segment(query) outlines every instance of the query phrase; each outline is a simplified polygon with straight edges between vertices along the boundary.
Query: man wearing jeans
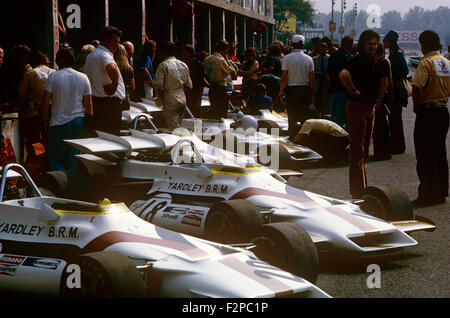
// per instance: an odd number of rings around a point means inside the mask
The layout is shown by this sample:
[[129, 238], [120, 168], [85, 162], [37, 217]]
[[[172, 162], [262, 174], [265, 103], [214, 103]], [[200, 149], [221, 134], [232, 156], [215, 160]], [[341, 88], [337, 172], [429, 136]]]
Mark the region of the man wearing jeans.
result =
[[[66, 139], [77, 139], [84, 138], [85, 132], [85, 115], [92, 115], [91, 87], [88, 79], [85, 74], [78, 72], [73, 69], [75, 62], [75, 56], [72, 48], [63, 48], [57, 53], [56, 62], [61, 70], [51, 73], [45, 86], [44, 96], [42, 102], [42, 113], [46, 126], [50, 126], [49, 141], [49, 158], [52, 171], [76, 170], [75, 160], [76, 150], [63, 141]], [[51, 116], [49, 119], [49, 100], [53, 100]]]
[[303, 52], [305, 37], [297, 34], [292, 36], [291, 43], [294, 49], [290, 54], [285, 56], [282, 61], [282, 77], [280, 87], [280, 104], [285, 105], [283, 98], [285, 87], [286, 89], [286, 107], [288, 115], [289, 129], [289, 135], [291, 139], [295, 138], [298, 131], [297, 123], [300, 122], [302, 125], [308, 118], [308, 113], [313, 97], [314, 75], [314, 63], [312, 58]]
[[[111, 134], [120, 135], [122, 111], [122, 102], [125, 98], [125, 87], [123, 79], [113, 55], [119, 46], [122, 33], [120, 30], [114, 27], [107, 27], [101, 36], [101, 43], [97, 49], [89, 55], [86, 61], [85, 68], [86, 74], [89, 78], [92, 88], [94, 114], [90, 129], [106, 132]], [[94, 134], [91, 130], [90, 134]]]

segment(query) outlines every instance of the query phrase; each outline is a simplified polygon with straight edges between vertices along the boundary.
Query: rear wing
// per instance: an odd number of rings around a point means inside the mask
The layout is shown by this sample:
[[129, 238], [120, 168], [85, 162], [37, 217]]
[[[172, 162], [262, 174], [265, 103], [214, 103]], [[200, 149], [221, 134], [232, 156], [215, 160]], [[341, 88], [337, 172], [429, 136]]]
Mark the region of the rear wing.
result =
[[132, 130], [132, 136], [120, 137], [106, 133], [97, 131], [99, 137], [93, 138], [69, 140], [65, 140], [65, 142], [85, 154], [90, 154], [97, 155], [114, 153], [126, 157], [135, 151], [146, 150], [152, 150], [156, 153], [163, 153], [173, 148], [178, 142], [180, 138], [174, 135], [164, 134], [153, 135], [138, 131]]

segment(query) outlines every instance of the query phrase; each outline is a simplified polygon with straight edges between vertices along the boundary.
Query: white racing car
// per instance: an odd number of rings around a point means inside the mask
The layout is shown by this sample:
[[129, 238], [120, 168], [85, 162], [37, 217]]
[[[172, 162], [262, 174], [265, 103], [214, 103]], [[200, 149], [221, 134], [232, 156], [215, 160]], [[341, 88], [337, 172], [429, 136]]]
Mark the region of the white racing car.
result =
[[[270, 265], [256, 258], [250, 250], [209, 242], [167, 230], [144, 221], [136, 216], [123, 204], [113, 204], [108, 200], [95, 204], [43, 196], [26, 172], [21, 166], [12, 164], [5, 167], [2, 174], [0, 191], [0, 294], [11, 295], [15, 293], [29, 295], [115, 297], [144, 297], [148, 296], [189, 298], [196, 297], [330, 297], [307, 281]], [[26, 181], [20, 192], [16, 189], [17, 178], [20, 182]], [[253, 246], [256, 252], [264, 247]]]
[[[42, 179], [42, 186], [59, 195], [65, 196], [85, 190], [91, 195], [106, 196], [126, 202], [136, 215], [157, 225], [191, 235], [219, 242], [235, 243], [250, 242], [261, 233], [261, 225], [287, 221], [295, 226], [296, 230], [283, 232], [291, 237], [297, 237], [304, 242], [314, 242], [318, 250], [372, 257], [398, 251], [405, 247], [418, 244], [408, 233], [421, 230], [435, 230], [432, 222], [414, 215], [407, 197], [403, 193], [390, 189], [368, 188], [360, 203], [338, 200], [298, 189], [288, 185], [280, 178], [257, 166], [241, 167], [205, 163], [195, 145], [189, 140], [180, 140], [176, 146], [168, 145], [169, 135], [136, 135], [123, 138], [102, 134], [102, 138], [71, 140], [67, 142], [86, 154], [79, 156], [80, 170], [76, 175], [60, 172], [47, 174]], [[195, 163], [179, 163], [179, 151], [184, 143], [190, 144], [196, 154]], [[274, 242], [284, 242], [286, 248], [279, 251], [273, 250], [274, 255], [281, 252], [288, 256], [292, 249], [284, 237], [265, 243], [269, 246]], [[139, 154], [145, 149], [145, 159]], [[151, 158], [153, 152], [155, 161]]]
[[[273, 149], [279, 156], [278, 164], [280, 168], [295, 168], [297, 163], [324, 159], [321, 155], [309, 148], [294, 143], [285, 137], [270, 135], [264, 132], [273, 132], [275, 127], [265, 126], [258, 132], [258, 122], [253, 116], [245, 115], [241, 113], [235, 113], [232, 118], [216, 120], [212, 119], [196, 119], [187, 108], [187, 112], [190, 118], [185, 118], [181, 126], [195, 133], [198, 137], [206, 142], [212, 142], [216, 147], [221, 146], [225, 149], [239, 154], [252, 156], [262, 164], [271, 166], [272, 162], [267, 162], [259, 155], [265, 151], [260, 149], [269, 147], [269, 153]], [[162, 107], [156, 105], [153, 101], [144, 99], [142, 103], [131, 103], [133, 107], [141, 108], [142, 112], [150, 115], [155, 118], [158, 126], [158, 118], [162, 113]]]

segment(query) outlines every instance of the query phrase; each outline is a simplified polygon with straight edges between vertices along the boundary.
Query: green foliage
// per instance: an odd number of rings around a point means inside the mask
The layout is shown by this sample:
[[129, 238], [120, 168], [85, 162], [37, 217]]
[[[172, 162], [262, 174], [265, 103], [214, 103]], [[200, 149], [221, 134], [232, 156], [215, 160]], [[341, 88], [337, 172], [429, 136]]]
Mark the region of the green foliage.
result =
[[274, 17], [276, 21], [276, 29], [279, 30], [283, 29], [287, 25], [288, 19], [295, 15], [298, 22], [301, 22], [307, 24], [312, 24], [315, 11], [313, 7], [309, 0], [274, 0]]

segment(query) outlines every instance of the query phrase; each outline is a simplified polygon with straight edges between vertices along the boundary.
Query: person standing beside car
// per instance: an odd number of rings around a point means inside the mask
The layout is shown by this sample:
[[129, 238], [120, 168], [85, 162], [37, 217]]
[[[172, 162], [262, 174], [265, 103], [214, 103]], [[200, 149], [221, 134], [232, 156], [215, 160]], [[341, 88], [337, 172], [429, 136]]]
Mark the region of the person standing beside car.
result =
[[393, 154], [402, 154], [405, 152], [406, 148], [403, 125], [402, 114], [402, 109], [408, 105], [408, 94], [405, 88], [404, 83], [409, 73], [409, 69], [405, 57], [404, 53], [397, 44], [400, 35], [394, 31], [389, 31], [386, 35], [383, 41], [384, 46], [390, 50], [389, 60], [391, 64], [393, 81], [393, 89], [391, 101], [389, 106], [390, 112], [389, 121], [392, 147], [391, 152]]
[[[289, 135], [292, 140], [296, 135], [298, 130], [297, 123], [303, 124], [308, 118], [309, 107], [313, 99], [314, 75], [314, 64], [313, 59], [302, 51], [304, 47], [305, 38], [301, 35], [296, 34], [291, 38], [291, 43], [294, 49], [291, 53], [285, 56], [282, 61], [282, 74], [279, 97], [281, 105], [286, 105], [288, 115], [289, 129]], [[283, 97], [286, 92], [286, 104]]]
[[424, 56], [420, 61], [412, 84], [413, 88], [413, 94], [414, 110], [416, 117], [414, 132], [414, 141], [417, 163], [417, 171], [420, 183], [418, 190], [418, 198], [411, 202], [415, 208], [438, 204], [444, 204], [448, 195], [449, 177], [446, 144], [446, 140], [449, 127], [448, 99], [450, 95], [450, 68], [449, 61], [440, 54], [440, 41], [439, 36], [435, 31], [427, 30], [420, 34], [419, 39]]
[[118, 28], [112, 27], [107, 27], [101, 36], [101, 43], [98, 48], [87, 57], [85, 68], [85, 72], [89, 79], [92, 87], [93, 103], [94, 115], [90, 129], [90, 134], [95, 136], [94, 130], [97, 130], [116, 135], [120, 135], [122, 112], [122, 102], [125, 98], [125, 85], [122, 76], [114, 59], [114, 54], [119, 46], [122, 33]]
[[[42, 111], [45, 127], [49, 127], [49, 145], [48, 154], [52, 171], [74, 170], [76, 168], [75, 161], [75, 156], [78, 152], [72, 147], [63, 141], [69, 139], [79, 139], [85, 137], [85, 115], [93, 116], [91, 86], [88, 77], [84, 74], [73, 69], [76, 61], [73, 49], [69, 48], [63, 48], [58, 51], [56, 58], [56, 62], [59, 66], [59, 70], [50, 74], [47, 81], [42, 102]], [[49, 105], [51, 99], [53, 101], [50, 118], [49, 116]]]
[[389, 68], [380, 71], [376, 75], [375, 68], [374, 55], [378, 46], [379, 38], [379, 34], [372, 30], [366, 30], [361, 35], [358, 44], [358, 50], [359, 54], [352, 58], [347, 67], [342, 70], [340, 74], [340, 78], [343, 85], [350, 94], [350, 100], [347, 105], [346, 113], [347, 121], [347, 126], [350, 138], [349, 178], [350, 186], [350, 192], [355, 199], [361, 198], [362, 193], [367, 186], [367, 164], [369, 156], [369, 150], [373, 132], [375, 109], [381, 107], [382, 100], [385, 94], [390, 74]]
[[155, 91], [158, 105], [162, 104], [164, 116], [166, 120], [167, 128], [172, 131], [180, 127], [184, 118], [186, 110], [186, 96], [185, 91], [192, 89], [193, 87], [188, 66], [183, 62], [175, 58], [176, 48], [176, 43], [169, 42], [162, 45], [161, 50], [161, 54], [164, 61], [160, 63], [157, 69], [154, 84]]

